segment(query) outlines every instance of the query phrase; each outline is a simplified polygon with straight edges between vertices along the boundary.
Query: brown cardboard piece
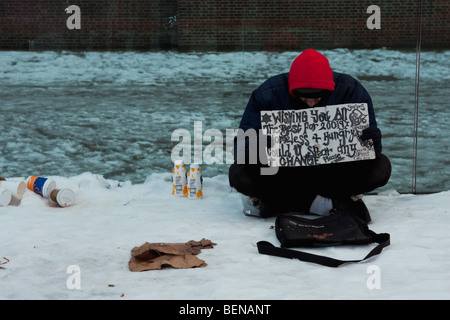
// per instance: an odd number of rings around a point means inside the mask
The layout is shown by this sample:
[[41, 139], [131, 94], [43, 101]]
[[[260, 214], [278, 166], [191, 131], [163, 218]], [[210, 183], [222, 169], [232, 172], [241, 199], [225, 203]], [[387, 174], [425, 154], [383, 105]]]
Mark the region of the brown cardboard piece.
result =
[[166, 266], [170, 266], [179, 269], [199, 267], [203, 267], [208, 265], [202, 260], [195, 256], [200, 253], [202, 249], [207, 249], [212, 248], [216, 244], [204, 238], [199, 241], [192, 240], [186, 243], [146, 243], [138, 247], [133, 248], [131, 252], [131, 258], [128, 264], [130, 271], [136, 272], [150, 270], [159, 270]]

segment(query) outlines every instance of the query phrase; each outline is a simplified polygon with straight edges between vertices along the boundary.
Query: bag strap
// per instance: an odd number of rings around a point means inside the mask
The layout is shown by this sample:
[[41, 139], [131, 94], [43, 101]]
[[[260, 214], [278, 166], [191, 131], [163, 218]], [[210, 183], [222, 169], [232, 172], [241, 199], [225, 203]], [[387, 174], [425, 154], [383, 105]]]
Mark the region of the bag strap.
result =
[[340, 260], [329, 257], [314, 254], [285, 248], [276, 247], [269, 242], [265, 241], [260, 241], [257, 243], [258, 253], [263, 254], [293, 259], [294, 258], [301, 260], [301, 261], [310, 262], [330, 267], [338, 267], [343, 264], [348, 263], [357, 263], [365, 260], [373, 256], [381, 253], [383, 248], [390, 244], [390, 235], [386, 233], [378, 234], [374, 234], [374, 242], [379, 244], [368, 253], [363, 259], [359, 260]]

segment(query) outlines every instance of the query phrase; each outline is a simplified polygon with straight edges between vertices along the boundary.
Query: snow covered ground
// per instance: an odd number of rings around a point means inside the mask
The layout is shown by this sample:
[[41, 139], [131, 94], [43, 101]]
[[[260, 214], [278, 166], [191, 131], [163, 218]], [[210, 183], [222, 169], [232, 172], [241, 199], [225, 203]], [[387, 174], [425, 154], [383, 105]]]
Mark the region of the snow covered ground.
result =
[[[230, 188], [225, 175], [204, 178], [204, 199], [194, 200], [172, 196], [170, 174], [152, 174], [141, 184], [121, 183], [87, 172], [73, 177], [53, 176], [58, 188], [71, 188], [76, 194], [76, 202], [68, 208], [55, 207], [51, 202], [28, 190], [20, 203], [0, 208], [0, 262], [0, 299], [83, 299], [222, 300], [235, 299], [239, 300], [346, 299], [450, 299], [450, 264], [448, 228], [450, 221], [450, 191], [424, 195], [399, 194], [393, 190], [363, 197], [373, 218], [370, 228], [376, 232], [391, 233], [391, 244], [380, 255], [362, 263], [344, 265], [338, 268], [331, 268], [299, 261], [258, 254], [256, 243], [262, 239], [280, 245], [272, 228], [275, 218], [261, 219], [243, 216], [240, 195]], [[132, 248], [147, 242], [178, 243], [207, 238], [216, 243], [215, 248], [202, 250], [198, 257], [207, 263], [207, 267], [191, 269], [168, 268], [135, 273], [128, 270], [128, 264]], [[342, 259], [362, 259], [373, 246], [369, 246], [322, 248], [311, 251]], [[79, 283], [75, 282], [74, 274], [79, 276]]]

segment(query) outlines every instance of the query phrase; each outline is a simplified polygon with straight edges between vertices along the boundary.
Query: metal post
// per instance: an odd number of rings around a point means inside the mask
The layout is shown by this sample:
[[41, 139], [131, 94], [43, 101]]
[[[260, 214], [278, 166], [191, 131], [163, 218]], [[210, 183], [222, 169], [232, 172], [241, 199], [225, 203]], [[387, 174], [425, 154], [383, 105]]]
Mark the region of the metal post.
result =
[[418, 111], [419, 89], [420, 57], [421, 46], [422, 28], [422, 1], [418, 0], [418, 35], [416, 51], [416, 69], [415, 92], [415, 101], [414, 134], [413, 157], [413, 174], [412, 189], [412, 193], [415, 194], [416, 192], [416, 185], [417, 163], [417, 151], [418, 129]]

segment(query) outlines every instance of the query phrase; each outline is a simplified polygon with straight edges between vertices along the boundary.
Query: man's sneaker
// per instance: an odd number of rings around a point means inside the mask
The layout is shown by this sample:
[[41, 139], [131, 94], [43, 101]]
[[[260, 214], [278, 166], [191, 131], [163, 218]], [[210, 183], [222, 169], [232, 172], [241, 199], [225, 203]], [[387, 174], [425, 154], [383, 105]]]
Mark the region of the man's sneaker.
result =
[[257, 217], [261, 217], [260, 212], [261, 203], [259, 199], [255, 197], [253, 197], [247, 196], [242, 194], [243, 211], [244, 215], [248, 216]]
[[313, 201], [309, 209], [309, 212], [312, 213], [323, 216], [327, 216], [331, 214], [329, 213], [332, 212], [333, 206], [333, 204], [332, 199], [317, 195]]

